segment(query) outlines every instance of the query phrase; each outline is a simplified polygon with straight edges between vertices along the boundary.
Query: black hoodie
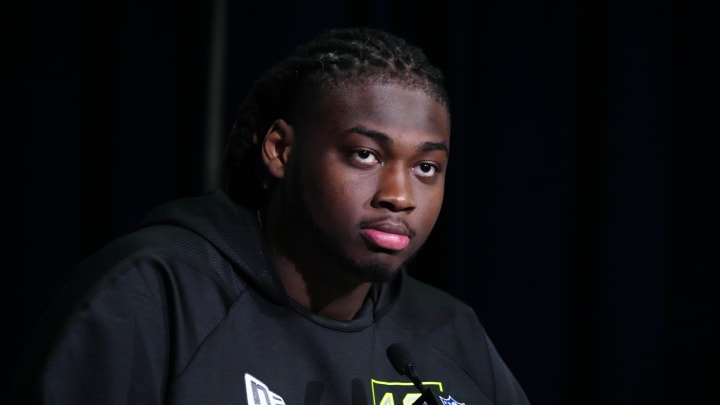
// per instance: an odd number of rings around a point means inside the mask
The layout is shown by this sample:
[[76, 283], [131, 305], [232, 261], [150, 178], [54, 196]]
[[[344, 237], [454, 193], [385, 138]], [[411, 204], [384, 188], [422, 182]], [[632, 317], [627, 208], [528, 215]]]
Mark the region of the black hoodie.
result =
[[151, 212], [141, 225], [82, 262], [76, 274], [43, 321], [28, 364], [34, 364], [27, 380], [20, 384], [15, 403], [90, 404], [238, 404], [261, 405], [294, 404], [413, 404], [421, 390], [393, 367], [385, 351], [393, 343], [404, 346], [424, 387], [430, 391], [438, 404], [528, 404], [527, 397], [491, 343], [472, 309], [449, 295], [409, 276], [403, 269], [392, 283], [375, 285], [355, 319], [346, 323], [318, 316], [288, 298], [266, 262], [265, 247], [255, 215], [232, 202], [223, 192], [214, 192], [204, 196], [173, 201]]

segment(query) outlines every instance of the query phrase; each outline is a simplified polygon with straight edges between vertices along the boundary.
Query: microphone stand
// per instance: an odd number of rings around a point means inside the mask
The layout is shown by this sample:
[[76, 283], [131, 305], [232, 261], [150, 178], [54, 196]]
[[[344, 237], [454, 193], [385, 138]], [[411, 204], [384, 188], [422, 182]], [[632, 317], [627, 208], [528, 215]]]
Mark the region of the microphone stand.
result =
[[432, 393], [429, 388], [425, 387], [421, 390], [421, 395], [414, 403], [413, 401], [413, 405], [438, 405], [434, 395]]
[[429, 388], [424, 386], [414, 370], [414, 367], [411, 365], [407, 365], [405, 369], [405, 375], [411, 379], [416, 388], [420, 391], [421, 395], [412, 405], [438, 405], [436, 400], [434, 396]]
[[389, 360], [398, 373], [409, 378], [421, 395], [412, 405], [438, 405], [437, 401], [429, 388], [424, 386], [416, 373], [410, 356], [406, 349], [400, 343], [396, 343], [390, 345], [386, 350]]

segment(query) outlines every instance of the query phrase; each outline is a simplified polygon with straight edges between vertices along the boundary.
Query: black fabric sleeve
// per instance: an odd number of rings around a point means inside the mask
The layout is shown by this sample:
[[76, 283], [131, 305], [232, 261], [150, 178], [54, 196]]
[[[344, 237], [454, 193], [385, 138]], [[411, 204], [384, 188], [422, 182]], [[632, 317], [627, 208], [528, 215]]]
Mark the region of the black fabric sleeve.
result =
[[40, 376], [38, 391], [42, 403], [63, 404], [161, 404], [168, 368], [167, 311], [156, 291], [163, 291], [157, 284], [148, 289], [148, 283], [156, 283], [145, 274], [141, 277], [138, 272], [130, 271], [115, 280], [74, 313], [62, 331], [60, 337], [54, 346]]

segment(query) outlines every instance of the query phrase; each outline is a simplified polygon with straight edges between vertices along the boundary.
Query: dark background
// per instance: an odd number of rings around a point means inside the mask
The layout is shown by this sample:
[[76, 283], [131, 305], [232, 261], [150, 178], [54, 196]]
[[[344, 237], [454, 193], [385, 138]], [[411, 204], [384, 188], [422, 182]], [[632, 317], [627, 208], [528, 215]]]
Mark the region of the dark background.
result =
[[717, 50], [708, 11], [669, 1], [342, 1], [126, 1], [21, 2], [5, 10], [4, 92], [9, 104], [3, 124], [6, 236], [3, 319], [7, 365], [12, 365], [41, 308], [77, 262], [135, 223], [150, 207], [173, 198], [198, 194], [214, 186], [214, 159], [239, 102], [255, 77], [322, 28], [345, 25], [367, 25], [387, 29], [423, 47], [447, 75], [453, 115], [452, 149], [444, 212], [435, 231], [410, 272], [470, 302], [534, 404], [667, 404], [718, 403], [717, 314], [714, 297], [718, 285], [709, 275], [718, 270], [714, 193], [718, 183], [710, 140], [718, 136], [714, 57]]

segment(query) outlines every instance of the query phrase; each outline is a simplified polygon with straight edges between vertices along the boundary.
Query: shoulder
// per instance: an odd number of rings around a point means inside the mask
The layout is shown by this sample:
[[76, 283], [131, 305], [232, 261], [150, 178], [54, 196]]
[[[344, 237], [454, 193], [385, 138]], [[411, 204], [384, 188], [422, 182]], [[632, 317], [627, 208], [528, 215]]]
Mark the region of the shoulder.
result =
[[49, 303], [39, 325], [48, 335], [60, 330], [80, 319], [91, 319], [96, 323], [116, 319], [132, 319], [136, 322], [155, 326], [160, 320], [164, 324], [175, 312], [199, 319], [222, 319], [226, 310], [241, 293], [244, 288], [230, 264], [225, 260], [201, 237], [189, 230], [170, 225], [153, 225], [127, 234], [113, 241], [78, 264], [70, 277]]
[[439, 353], [457, 364], [489, 398], [494, 398], [497, 403], [528, 404], [527, 399], [521, 387], [497, 350], [473, 308], [463, 301], [440, 289], [404, 274], [398, 298], [389, 314], [393, 321], [415, 340], [419, 340], [428, 348]]
[[[242, 287], [235, 266], [251, 267], [263, 261], [257, 246], [257, 231], [253, 226], [253, 216], [242, 211], [221, 194], [215, 194], [186, 198], [169, 202], [151, 211], [141, 224], [115, 239], [77, 265], [67, 288], [84, 290], [86, 298], [95, 292], [112, 287], [134, 288], [136, 293], [142, 294], [143, 289], [150, 295], [162, 290], [181, 288], [183, 284], [205, 282], [214, 285], [220, 293], [231, 297], [240, 294]], [[233, 250], [228, 246], [238, 246], [249, 245], [252, 249], [238, 248]]]
[[[234, 241], [224, 241], [221, 228], [215, 226], [215, 222], [224, 222], [217, 217], [231, 217], [234, 212], [232, 205], [217, 202], [215, 196], [173, 201], [156, 210], [139, 226], [123, 234], [77, 264], [63, 286], [50, 301], [40, 324], [42, 328], [57, 329], [73, 315], [89, 312], [99, 317], [127, 317], [143, 319], [166, 317], [173, 312], [196, 316], [201, 319], [222, 317], [226, 309], [246, 288], [235, 267], [239, 265], [239, 260], [231, 260], [216, 240], [229, 244]], [[234, 234], [254, 234], [254, 229], [235, 227]]]
[[153, 295], [167, 289], [177, 288], [187, 277], [195, 280], [206, 279], [228, 294], [233, 294], [233, 281], [223, 279], [234, 274], [230, 264], [204, 239], [189, 229], [171, 225], [159, 224], [146, 227], [122, 236], [107, 245], [78, 264], [65, 288], [66, 294], [73, 290], [73, 295], [89, 299], [103, 291], [108, 290], [145, 295]]
[[391, 311], [391, 315], [407, 328], [417, 333], [426, 333], [439, 328], [446, 328], [454, 324], [466, 325], [470, 324], [480, 326], [473, 308], [456, 297], [445, 291], [403, 273], [400, 291]]
[[60, 367], [58, 373], [72, 364], [63, 360], [78, 347], [83, 348], [77, 364], [93, 364], [93, 356], [100, 361], [107, 352], [114, 356], [130, 358], [141, 349], [151, 353], [147, 358], [160, 359], [168, 352], [163, 346], [172, 340], [179, 366], [188, 360], [196, 347], [224, 317], [228, 308], [243, 289], [238, 279], [224, 280], [233, 274], [231, 265], [220, 257], [203, 238], [190, 230], [171, 225], [158, 224], [136, 230], [120, 237], [79, 263], [63, 286], [48, 303], [41, 317], [34, 322], [34, 329], [23, 355], [23, 364], [18, 373], [18, 390], [41, 376], [40, 372], [51, 364]]

